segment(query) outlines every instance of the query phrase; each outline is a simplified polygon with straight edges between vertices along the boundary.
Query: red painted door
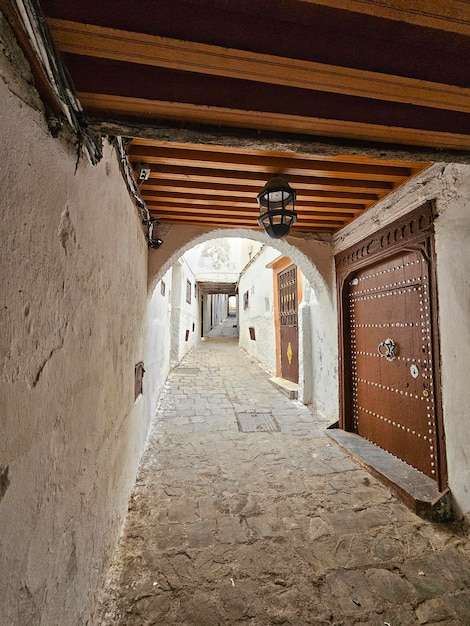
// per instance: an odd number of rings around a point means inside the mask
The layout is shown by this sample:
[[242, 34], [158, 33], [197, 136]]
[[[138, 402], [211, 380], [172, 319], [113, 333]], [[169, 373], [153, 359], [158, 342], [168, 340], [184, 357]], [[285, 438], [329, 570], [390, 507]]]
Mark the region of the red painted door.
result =
[[358, 272], [349, 281], [348, 289], [350, 317], [352, 402], [354, 429], [359, 435], [371, 441], [433, 478], [437, 479], [436, 417], [432, 360], [432, 345], [428, 261], [420, 251], [406, 252]]
[[298, 382], [299, 365], [298, 362], [298, 300], [297, 277], [297, 269], [295, 265], [292, 265], [278, 274], [279, 313], [280, 327], [281, 377], [296, 383]]

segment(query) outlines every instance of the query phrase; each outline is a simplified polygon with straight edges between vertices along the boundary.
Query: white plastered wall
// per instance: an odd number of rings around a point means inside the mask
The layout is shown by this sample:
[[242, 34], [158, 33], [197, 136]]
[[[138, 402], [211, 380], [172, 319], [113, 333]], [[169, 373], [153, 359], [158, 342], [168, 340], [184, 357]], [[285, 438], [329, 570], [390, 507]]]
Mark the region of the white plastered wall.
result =
[[183, 256], [173, 267], [171, 307], [172, 307], [171, 320], [171, 366], [176, 365], [190, 349], [200, 342], [200, 292], [196, 287], [195, 275], [193, 269]]
[[443, 408], [449, 479], [449, 484], [454, 497], [457, 512], [470, 520], [470, 387], [469, 383], [470, 329], [470, 166], [448, 166], [441, 177], [442, 190], [437, 202], [439, 216], [435, 225], [439, 302], [440, 340], [442, 371]]
[[418, 207], [428, 200], [434, 201], [438, 215], [435, 221], [435, 235], [437, 274], [438, 306], [443, 413], [449, 482], [457, 514], [470, 520], [470, 393], [468, 363], [470, 334], [470, 166], [436, 163], [424, 172], [337, 235], [335, 239], [335, 253], [345, 249], [373, 232]]
[[228, 306], [227, 302], [228, 298], [226, 294], [211, 294], [212, 313], [213, 327], [220, 325], [223, 321], [227, 319], [228, 315]]
[[[273, 270], [265, 266], [280, 256], [278, 251], [265, 245], [247, 266], [240, 276], [239, 289], [239, 299], [240, 303], [239, 316], [239, 344], [242, 349], [257, 360], [263, 369], [272, 376], [276, 376], [276, 341], [274, 319], [273, 286]], [[255, 339], [250, 339], [249, 327], [255, 328]], [[245, 295], [248, 291], [248, 305], [245, 309]]]
[[134, 402], [134, 365], [143, 359], [143, 338], [147, 300], [147, 248], [137, 212], [120, 174], [118, 157], [110, 145], [104, 144], [104, 159], [93, 169], [83, 157], [77, 162], [77, 149], [65, 140], [50, 137], [37, 96], [0, 50], [0, 94], [1, 272], [0, 401], [2, 407], [0, 447], [0, 572], [1, 623], [9, 626], [87, 624], [106, 563], [112, 554], [127, 508], [127, 504], [149, 424], [142, 397]]
[[[154, 416], [157, 405], [158, 399], [170, 369], [170, 359], [171, 337], [169, 330], [171, 326], [171, 303], [172, 281], [172, 269], [170, 268], [156, 286], [151, 294], [148, 309], [147, 333], [145, 343], [145, 373], [143, 382], [144, 398], [146, 403], [148, 415]], [[162, 282], [165, 288], [162, 289]]]

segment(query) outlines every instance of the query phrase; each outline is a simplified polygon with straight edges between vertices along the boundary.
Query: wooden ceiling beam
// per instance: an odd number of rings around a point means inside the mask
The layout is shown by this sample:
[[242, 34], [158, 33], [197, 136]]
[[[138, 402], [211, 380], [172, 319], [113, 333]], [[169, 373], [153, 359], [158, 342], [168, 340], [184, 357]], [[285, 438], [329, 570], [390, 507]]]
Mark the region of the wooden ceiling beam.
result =
[[[170, 216], [179, 219], [184, 218], [189, 215], [196, 215], [210, 217], [217, 219], [218, 215], [222, 217], [231, 217], [237, 220], [245, 217], [256, 221], [259, 215], [259, 211], [252, 211], [239, 209], [223, 208], [208, 206], [203, 207], [205, 208], [189, 207], [182, 208], [169, 205], [161, 205], [149, 204], [148, 207], [151, 212], [156, 213], [161, 217], [166, 216]], [[341, 222], [352, 219], [364, 211], [350, 212], [341, 212], [311, 211], [301, 210], [297, 212], [299, 219], [308, 220], [312, 220]]]
[[[238, 209], [250, 209], [258, 214], [259, 209], [256, 203], [252, 202], [242, 202], [231, 199], [224, 200], [224, 201], [205, 198], [201, 199], [195, 199], [175, 196], [173, 197], [166, 197], [147, 195], [143, 195], [142, 198], [147, 205], [156, 206], [171, 206], [179, 210], [184, 210], [184, 207], [191, 207], [196, 206], [209, 207], [216, 211], [220, 206], [235, 211]], [[301, 211], [325, 211], [350, 214], [356, 214], [365, 210], [367, 206], [363, 204], [349, 204], [345, 203], [329, 204], [320, 201], [304, 202], [302, 201], [295, 204], [296, 210]]]
[[411, 175], [413, 171], [412, 167], [395, 166], [379, 163], [343, 162], [336, 160], [331, 160], [285, 156], [281, 157], [269, 155], [247, 154], [235, 154], [229, 151], [210, 152], [187, 147], [183, 149], [174, 149], [171, 145], [165, 146], [142, 146], [132, 143], [128, 149], [129, 157], [131, 162], [143, 162], [151, 164], [180, 166], [192, 168], [220, 169], [222, 164], [225, 170], [266, 172], [274, 174], [279, 173], [295, 175], [318, 175], [356, 178], [374, 180], [386, 180], [395, 181]]
[[[333, 234], [337, 229], [336, 227], [324, 226], [317, 225], [317, 226], [297, 228], [295, 225], [291, 230], [289, 236], [292, 237], [299, 237], [301, 238], [309, 235], [318, 233], [327, 234]], [[243, 229], [261, 231], [264, 230], [257, 225], [253, 226], [227, 223], [222, 224], [215, 222], [203, 224], [206, 228], [223, 229]], [[201, 222], [193, 221], [188, 221], [183, 224], [189, 226], [202, 226]], [[162, 224], [172, 225], [171, 221], [162, 220]]]
[[336, 162], [353, 164], [358, 163], [362, 165], [383, 165], [391, 167], [405, 167], [413, 169], [418, 165], [422, 165], [415, 160], [384, 158], [381, 159], [344, 153], [340, 154], [327, 154], [303, 152], [298, 149], [287, 149], [285, 145], [283, 150], [271, 148], [245, 148], [236, 146], [219, 144], [190, 142], [190, 147], [187, 142], [164, 139], [152, 139], [141, 137], [134, 137], [128, 146], [140, 146], [159, 147], [166, 148], [170, 147], [175, 150], [186, 150], [189, 148], [204, 152], [214, 152], [220, 154], [228, 154], [226, 153], [254, 156], [267, 157], [265, 156], [307, 160], [318, 162], [324, 161], [330, 163]]
[[[229, 218], [214, 219], [212, 220], [207, 217], [191, 216], [189, 219], [184, 217], [178, 216], [163, 217], [156, 214], [155, 215], [162, 224], [168, 224], [203, 225], [209, 227], [218, 227], [244, 228], [261, 230], [256, 221], [246, 220], [232, 220]], [[343, 224], [339, 226], [338, 222], [319, 222], [297, 223], [292, 229], [299, 230], [309, 231], [322, 229], [328, 232], [333, 232], [346, 224], [349, 220], [345, 220]]]
[[[252, 186], [255, 190], [256, 195], [263, 187], [269, 178], [261, 173], [208, 170], [189, 171], [182, 167], [164, 166], [161, 171], [151, 170], [149, 184], [153, 184], [154, 180], [197, 182], [209, 182], [221, 185], [237, 183]], [[303, 176], [289, 176], [289, 183], [296, 189], [336, 191], [371, 192], [376, 192], [381, 195], [389, 193], [394, 189], [394, 185], [391, 181], [375, 180], [359, 180]]]
[[326, 137], [353, 140], [354, 141], [425, 147], [455, 151], [470, 150], [470, 137], [466, 134], [451, 133], [429, 129], [420, 129], [372, 124], [362, 122], [291, 115], [262, 111], [250, 111], [220, 107], [154, 100], [114, 95], [79, 92], [79, 99], [86, 113], [105, 120], [123, 116], [129, 118], [156, 120], [159, 124], [164, 120], [178, 123], [221, 126], [231, 128], [254, 129], [258, 131], [269, 131], [307, 135], [315, 137]]
[[412, 0], [389, 0], [385, 2], [381, 0], [301, 0], [301, 1], [332, 8], [355, 12], [381, 18], [404, 22], [420, 26], [466, 35], [470, 33], [470, 6], [467, 2], [460, 0]]
[[284, 176], [297, 176], [320, 177], [369, 181], [384, 181], [394, 183], [402, 181], [414, 173], [408, 168], [388, 168], [384, 166], [382, 170], [378, 167], [340, 167], [340, 163], [328, 167], [323, 163], [319, 168], [317, 163], [298, 163], [286, 159], [277, 161], [267, 158], [265, 162], [261, 159], [250, 162], [249, 158], [244, 162], [221, 158], [217, 160], [199, 159], [189, 151], [187, 155], [180, 154], [176, 155], [159, 156], [148, 151], [131, 151], [130, 156], [131, 163], [144, 162], [150, 165], [157, 165], [163, 168], [169, 166], [186, 168], [186, 178], [201, 174], [200, 170], [213, 169], [219, 171], [222, 165], [225, 172], [229, 171], [248, 172], [257, 172], [263, 174], [264, 181], [277, 174]]
[[[154, 192], [158, 194], [177, 195], [182, 197], [187, 196], [218, 196], [257, 199], [252, 187], [240, 185], [215, 185], [212, 183], [195, 183], [182, 181], [177, 184], [150, 184], [144, 183], [140, 188], [141, 195]], [[361, 202], [367, 204], [371, 204], [376, 202], [381, 195], [377, 193], [362, 193], [335, 191], [309, 190], [303, 189], [297, 192], [297, 200], [299, 201], [311, 199], [334, 203], [339, 201], [349, 203]]]
[[56, 19], [49, 19], [48, 23], [57, 46], [62, 52], [185, 71], [210, 75], [325, 92], [455, 111], [470, 112], [470, 89], [399, 76], [296, 59], [282, 57], [163, 37]]

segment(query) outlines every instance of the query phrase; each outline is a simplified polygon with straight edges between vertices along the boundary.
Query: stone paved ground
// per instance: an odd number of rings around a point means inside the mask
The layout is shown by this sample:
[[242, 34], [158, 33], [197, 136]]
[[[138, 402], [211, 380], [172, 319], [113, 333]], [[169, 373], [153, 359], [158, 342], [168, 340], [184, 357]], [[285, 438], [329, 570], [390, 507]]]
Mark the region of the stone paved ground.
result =
[[[228, 624], [259, 626], [278, 624], [301, 626], [311, 624], [406, 626], [417, 624], [452, 626], [470, 625], [470, 550], [468, 538], [457, 526], [435, 525], [417, 518], [372, 477], [325, 437], [326, 423], [304, 406], [288, 400], [269, 384], [266, 374], [246, 357], [233, 341], [206, 341], [192, 351], [170, 375], [162, 395], [156, 421], [131, 500], [126, 530], [112, 566], [95, 623], [104, 626], [146, 626], [150, 625], [209, 626]], [[236, 414], [269, 413], [280, 427], [280, 432], [239, 433]]]

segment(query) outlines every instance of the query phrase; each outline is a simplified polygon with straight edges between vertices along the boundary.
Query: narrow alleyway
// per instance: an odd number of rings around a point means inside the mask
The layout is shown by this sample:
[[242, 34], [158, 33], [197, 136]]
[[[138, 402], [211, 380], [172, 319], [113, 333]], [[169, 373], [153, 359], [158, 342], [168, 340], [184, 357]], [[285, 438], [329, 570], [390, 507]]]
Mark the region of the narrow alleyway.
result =
[[[269, 383], [267, 375], [239, 350], [236, 342], [207, 340], [191, 351], [169, 376], [130, 505], [126, 530], [111, 570], [95, 624], [102, 626], [145, 626], [149, 625], [212, 626], [230, 624], [260, 626], [278, 624], [410, 626], [414, 624], [470, 625], [470, 553], [468, 540], [457, 527], [431, 524], [415, 516], [373, 478], [326, 438], [325, 431], [327, 424], [305, 406], [287, 399]], [[274, 429], [270, 431], [240, 432], [239, 425]]]

